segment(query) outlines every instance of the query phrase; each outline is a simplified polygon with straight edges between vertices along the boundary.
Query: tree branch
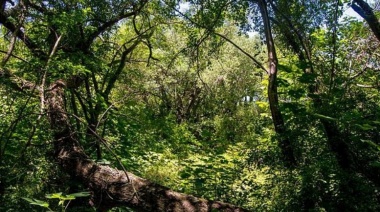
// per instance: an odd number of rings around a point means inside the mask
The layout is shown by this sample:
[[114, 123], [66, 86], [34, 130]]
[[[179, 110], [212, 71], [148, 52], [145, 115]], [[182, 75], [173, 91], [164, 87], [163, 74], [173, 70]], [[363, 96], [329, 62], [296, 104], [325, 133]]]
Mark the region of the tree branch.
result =
[[378, 40], [380, 41], [380, 23], [369, 4], [362, 0], [353, 0], [351, 5], [352, 9], [360, 15], [368, 24]]
[[[300, 44], [305, 52], [306, 57], [310, 64], [311, 66], [311, 53], [309, 49], [306, 45], [304, 41], [303, 37], [299, 31], [294, 25], [289, 18], [280, 11], [277, 7], [272, 0], [269, 1], [269, 2], [276, 13], [280, 14], [281, 16], [286, 22], [287, 23], [289, 28], [293, 31], [300, 43]], [[284, 32], [285, 36], [288, 38], [293, 38], [293, 39], [290, 40], [293, 41], [293, 45], [292, 43], [291, 45], [295, 51], [297, 53], [301, 55], [301, 57], [305, 57], [303, 53], [295, 42], [295, 40], [293, 37], [294, 36], [287, 35], [291, 33], [289, 29], [289, 32]], [[283, 24], [280, 23], [276, 20], [272, 19], [278, 27], [283, 28]], [[296, 50], [299, 49], [298, 51]]]
[[138, 12], [142, 10], [142, 9], [148, 1], [146, 0], [142, 0], [144, 1], [140, 1], [141, 5], [138, 8], [131, 12], [127, 13], [122, 13], [117, 16], [114, 18], [106, 22], [102, 25], [98, 27], [96, 31], [89, 35], [89, 36], [86, 42], [85, 43], [84, 49], [88, 49], [95, 38], [98, 36], [107, 29], [123, 19], [134, 16], [134, 15], [138, 14]]
[[236, 44], [231, 40], [225, 36], [219, 33], [215, 32], [214, 33], [214, 34], [222, 38], [226, 41], [231, 44], [245, 55], [251, 59], [258, 67], [268, 73], [268, 70], [257, 60], [251, 55], [241, 48], [241, 47]]
[[19, 30], [16, 30], [16, 32], [14, 32], [12, 37], [11, 40], [9, 48], [1, 62], [1, 67], [4, 67], [8, 61], [11, 56], [14, 49], [14, 48], [16, 41], [17, 38], [15, 34]]
[[25, 90], [29, 90], [33, 91], [30, 93], [34, 94], [35, 91], [41, 89], [36, 84], [29, 81], [23, 79], [14, 75], [11, 71], [5, 68], [1, 69], [0, 70], [0, 80], [6, 83], [8, 83], [11, 88], [17, 91], [25, 92]]
[[4, 12], [0, 12], [0, 23], [9, 30], [17, 36], [17, 38], [21, 40], [32, 52], [38, 55], [44, 55], [44, 54], [34, 42], [20, 29], [20, 31], [10, 20], [9, 22], [8, 16], [6, 16]]
[[8, 56], [10, 56], [20, 60], [27, 63], [29, 61], [27, 61], [19, 56], [12, 54], [12, 52], [9, 54], [9, 51], [0, 50], [0, 53], [8, 54], [10, 55]]
[[141, 39], [137, 38], [135, 42], [129, 47], [124, 50], [121, 56], [121, 60], [118, 67], [114, 73], [113, 73], [108, 81], [108, 83], [104, 92], [104, 96], [106, 97], [106, 101], [108, 101], [108, 96], [110, 93], [118, 77], [121, 73], [125, 66], [126, 61], [127, 59], [127, 55], [132, 52], [137, 45], [141, 42]]
[[[245, 55], [249, 57], [258, 67], [268, 73], [268, 70], [257, 60], [255, 58], [240, 47], [231, 40], [225, 36], [219, 33], [214, 30], [213, 29], [212, 33], [222, 38], [226, 41], [231, 44]], [[177, 9], [175, 7], [174, 10], [178, 13], [184, 18], [189, 21], [193, 24], [198, 27], [208, 29], [206, 30], [210, 30], [205, 27], [200, 25], [190, 18]]]
[[236, 212], [247, 211], [242, 208], [225, 203], [203, 199], [173, 191], [163, 186], [156, 184], [127, 172], [127, 174], [119, 170], [97, 164], [86, 155], [76, 139], [76, 134], [72, 131], [68, 116], [64, 108], [64, 84], [56, 82], [50, 86], [49, 92], [47, 94], [48, 116], [53, 132], [54, 140], [55, 157], [62, 168], [74, 178], [80, 181], [91, 190], [92, 194], [91, 204], [98, 207], [98, 211], [105, 211], [117, 206], [126, 206], [141, 211], [176, 211], [180, 212], [207, 211], [212, 211], [217, 210], [221, 211]]

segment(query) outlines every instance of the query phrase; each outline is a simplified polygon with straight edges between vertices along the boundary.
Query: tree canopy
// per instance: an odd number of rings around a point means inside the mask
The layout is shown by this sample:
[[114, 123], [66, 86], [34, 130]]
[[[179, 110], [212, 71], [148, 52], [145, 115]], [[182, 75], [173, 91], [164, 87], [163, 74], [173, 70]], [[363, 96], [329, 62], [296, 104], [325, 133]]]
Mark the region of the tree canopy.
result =
[[[138, 1], [104, 0], [2, 0], [0, 6], [0, 211], [44, 210], [49, 211], [318, 211], [380, 211], [380, 143], [379, 46], [380, 38], [379, 5], [378, 1], [346, 0], [309, 1], [261, 0]], [[352, 8], [362, 19], [345, 16], [347, 8]]]

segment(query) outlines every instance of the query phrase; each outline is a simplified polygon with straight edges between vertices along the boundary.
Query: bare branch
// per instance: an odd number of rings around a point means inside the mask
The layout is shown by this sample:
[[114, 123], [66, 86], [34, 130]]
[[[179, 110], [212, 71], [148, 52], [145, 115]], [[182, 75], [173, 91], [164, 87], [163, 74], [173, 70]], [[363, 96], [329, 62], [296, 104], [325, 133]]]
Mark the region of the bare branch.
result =
[[227, 42], [231, 44], [240, 51], [252, 60], [257, 66], [263, 70], [268, 73], [268, 70], [257, 60], [250, 54], [248, 53], [239, 46], [236, 44], [231, 40], [225, 36], [219, 33], [215, 32], [214, 33], [214, 34], [222, 38], [227, 41]]
[[[40, 87], [40, 113], [42, 114], [44, 112], [45, 108], [45, 85], [47, 72], [49, 68], [49, 64], [51, 60], [51, 59], [55, 53], [59, 43], [62, 37], [62, 35], [60, 35], [57, 39], [51, 52], [46, 63], [45, 68], [44, 74], [43, 74]], [[38, 117], [38, 121], [41, 117], [41, 115]]]
[[12, 53], [13, 52], [17, 37], [15, 36], [17, 35], [15, 35], [18, 30], [14, 33], [13, 32], [13, 36], [12, 36], [9, 48], [1, 63], [1, 65], [3, 68], [8, 61]]
[[377, 90], [378, 86], [368, 85], [360, 84], [356, 84], [356, 86], [363, 88], [376, 88]]
[[[29, 61], [27, 61], [19, 56], [15, 55], [11, 53], [9, 54], [12, 58], [13, 57], [27, 63]], [[0, 50], [0, 53], [8, 54], [8, 51]]]
[[[231, 40], [225, 36], [215, 31], [212, 32], [212, 33], [222, 38], [226, 41], [231, 44], [244, 54], [250, 58], [257, 66], [263, 70], [268, 73], [268, 70], [257, 60], [255, 58], [240, 47]], [[205, 28], [204, 26], [201, 26], [190, 18], [188, 17], [180, 11], [178, 9], [174, 8], [174, 10], [178, 13], [184, 18], [189, 21], [196, 26], [201, 28]], [[210, 29], [208, 29], [206, 28], [208, 30]]]

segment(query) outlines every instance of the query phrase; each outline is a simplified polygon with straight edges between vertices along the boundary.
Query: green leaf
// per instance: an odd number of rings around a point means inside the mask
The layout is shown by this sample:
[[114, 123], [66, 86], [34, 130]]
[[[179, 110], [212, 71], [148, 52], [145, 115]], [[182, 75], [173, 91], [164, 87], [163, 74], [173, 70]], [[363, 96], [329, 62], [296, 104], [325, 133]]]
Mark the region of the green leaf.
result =
[[46, 198], [53, 199], [60, 199], [64, 196], [62, 196], [62, 192], [59, 193], [49, 194], [46, 195]]
[[47, 208], [49, 207], [49, 203], [47, 203], [47, 202], [35, 199], [25, 198], [21, 198], [27, 201], [32, 205], [37, 205], [42, 207]]
[[221, 159], [220, 162], [222, 164], [228, 164], [228, 160], [226, 159]]
[[195, 181], [195, 185], [200, 187], [201, 186], [206, 182], [206, 179], [202, 178], [196, 178]]
[[205, 172], [203, 168], [197, 168], [194, 170], [194, 174], [198, 174], [203, 173]]
[[263, 109], [263, 110], [268, 108], [269, 107], [269, 103], [267, 102], [257, 101], [255, 102], [257, 106], [261, 109]]
[[31, 202], [35, 202], [33, 200], [29, 198], [24, 197], [21, 199], [23, 199], [31, 203]]
[[371, 166], [376, 168], [380, 168], [380, 162], [374, 161], [375, 162], [371, 162], [370, 165]]
[[315, 117], [327, 120], [333, 121], [337, 121], [337, 119], [332, 117], [327, 116], [320, 114], [316, 114], [318, 113], [312, 115], [316, 116]]
[[97, 160], [96, 162], [101, 165], [110, 165], [111, 163], [112, 162], [105, 160], [107, 159], [100, 159], [102, 160]]
[[180, 177], [183, 179], [185, 179], [190, 177], [192, 175], [190, 173], [186, 172], [182, 173], [181, 172]]
[[366, 131], [374, 129], [374, 127], [366, 123], [366, 124], [361, 125], [357, 124], [355, 125], [357, 126], [363, 130]]
[[360, 140], [363, 142], [368, 144], [374, 148], [380, 151], [380, 145], [377, 144], [370, 140]]
[[284, 87], [288, 87], [290, 84], [286, 79], [278, 78], [277, 81], [278, 85]]
[[297, 79], [302, 83], [306, 83], [307, 84], [311, 83], [315, 83], [315, 81], [317, 77], [317, 75], [312, 73], [303, 73], [305, 74], [301, 74], [303, 75]]
[[70, 195], [76, 197], [86, 197], [90, 196], [90, 192], [84, 191], [85, 192], [81, 192], [69, 194]]
[[303, 69], [310, 68], [310, 66], [311, 66], [309, 62], [300, 61], [297, 65], [297, 67], [303, 70]]
[[304, 95], [305, 91], [302, 89], [297, 89], [295, 90], [289, 90], [288, 92], [289, 96], [299, 99], [300, 98]]
[[69, 200], [74, 200], [76, 197], [72, 195], [65, 195], [67, 196], [62, 196], [60, 199], [64, 201]]
[[284, 65], [280, 64], [278, 64], [278, 69], [282, 71], [284, 71], [288, 73], [291, 73], [292, 72], [292, 68], [289, 66]]

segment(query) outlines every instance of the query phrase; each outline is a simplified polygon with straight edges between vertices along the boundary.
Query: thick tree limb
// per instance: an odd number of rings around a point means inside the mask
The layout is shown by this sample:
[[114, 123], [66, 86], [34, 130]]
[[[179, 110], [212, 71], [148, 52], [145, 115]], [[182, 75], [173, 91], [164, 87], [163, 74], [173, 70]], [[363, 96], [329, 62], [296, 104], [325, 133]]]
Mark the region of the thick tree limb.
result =
[[118, 66], [115, 72], [111, 74], [110, 78], [108, 79], [108, 83], [104, 91], [104, 96], [106, 97], [106, 101], [108, 101], [108, 97], [116, 82], [119, 76], [124, 68], [127, 61], [127, 55], [132, 52], [139, 43], [141, 43], [141, 39], [139, 38], [137, 38], [130, 47], [127, 48], [124, 44], [124, 50], [122, 53], [120, 61]]
[[[91, 191], [92, 195], [91, 203], [101, 211], [105, 211], [116, 206], [126, 206], [141, 211], [212, 211], [216, 210], [225, 211], [245, 211], [244, 209], [225, 203], [207, 200], [184, 194], [173, 191], [163, 186], [156, 184], [127, 172], [100, 165], [92, 161], [84, 152], [77, 139], [77, 136], [71, 125], [70, 120], [65, 108], [64, 99], [64, 89], [74, 87], [69, 84], [76, 84], [67, 81], [59, 80], [54, 83], [46, 90], [36, 86], [36, 84], [27, 85], [26, 81], [21, 81], [21, 86], [18, 80], [12, 84], [20, 90], [24, 89], [35, 90], [45, 90], [45, 105], [52, 132], [55, 153], [54, 155], [59, 164], [65, 172], [71, 175], [73, 179], [79, 180], [83, 185]], [[10, 15], [6, 11], [0, 11], [0, 24], [16, 35], [37, 57], [45, 59], [48, 63], [48, 54], [42, 52], [37, 44], [26, 35], [25, 29], [16, 27], [10, 20]], [[79, 43], [82, 45], [80, 51], [84, 52], [88, 51], [94, 39], [119, 21], [138, 13], [148, 1], [145, 0], [138, 3], [131, 12], [122, 12], [114, 18], [106, 21], [96, 29], [94, 33], [87, 35], [86, 39], [81, 39]], [[8, 80], [14, 82], [12, 74], [4, 70], [0, 70], [0, 79]], [[138, 44], [138, 42], [132, 44], [133, 47], [125, 48], [125, 56]], [[116, 80], [118, 73], [125, 67], [123, 62], [115, 72]], [[109, 93], [112, 86], [106, 87], [106, 93]], [[42, 14], [44, 10], [40, 8], [34, 8]], [[78, 43], [74, 42], [73, 44], [68, 44], [69, 47], [74, 47]], [[112, 78], [109, 85], [115, 84]], [[85, 117], [91, 120], [92, 117]], [[81, 102], [82, 107], [85, 104]], [[93, 109], [93, 106], [87, 109]]]
[[31, 51], [38, 54], [39, 55], [43, 54], [41, 50], [39, 50], [39, 48], [23, 31], [18, 29], [11, 21], [9, 21], [8, 17], [4, 12], [0, 12], [0, 24], [1, 24], [17, 36], [17, 38], [21, 40]]
[[117, 206], [127, 206], [134, 209], [144, 211], [210, 211], [214, 210], [227, 211], [245, 211], [244, 209], [228, 204], [216, 201], [212, 201], [176, 192], [169, 189], [136, 176], [131, 173], [127, 173], [127, 177], [125, 172], [97, 164], [91, 160], [84, 152], [76, 139], [76, 135], [71, 129], [69, 118], [64, 107], [64, 94], [65, 82], [59, 81], [50, 86], [50, 88], [46, 95], [48, 110], [48, 117], [53, 131], [55, 156], [60, 166], [69, 174], [74, 178], [80, 181], [92, 191], [92, 204], [97, 207], [101, 212]]
[[12, 57], [16, 58], [17, 59], [27, 63], [29, 61], [27, 61], [19, 56], [12, 54], [12, 52], [9, 54], [9, 52], [9, 51], [0, 50], [0, 53], [3, 53], [8, 55], [8, 53], [11, 58]]
[[368, 24], [378, 40], [380, 41], [380, 23], [369, 4], [362, 0], [353, 0], [351, 5], [352, 9], [360, 15]]
[[90, 34], [85, 43], [84, 49], [88, 49], [95, 38], [101, 34], [103, 32], [114, 25], [121, 20], [126, 18], [131, 17], [139, 13], [148, 1], [146, 0], [144, 0], [139, 2], [140, 5], [137, 8], [130, 12], [126, 13], [122, 13], [112, 19], [109, 20], [100, 26], [91, 34]]

